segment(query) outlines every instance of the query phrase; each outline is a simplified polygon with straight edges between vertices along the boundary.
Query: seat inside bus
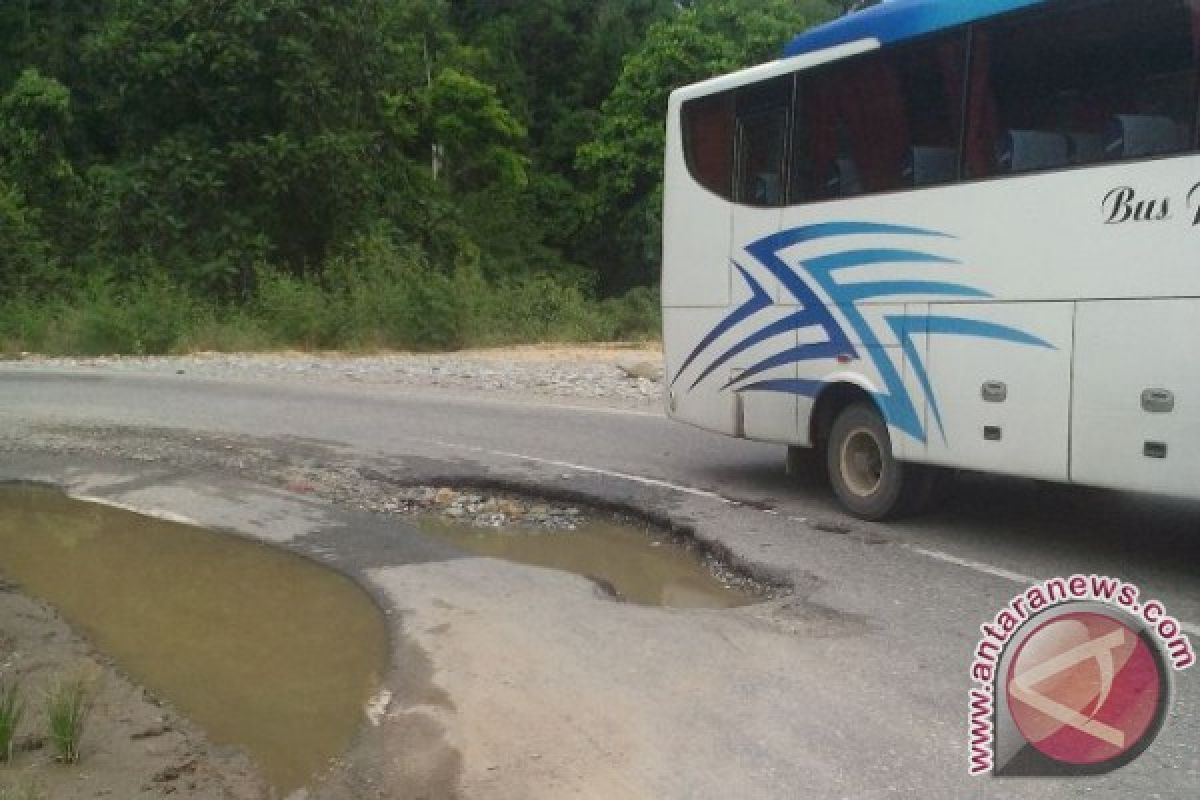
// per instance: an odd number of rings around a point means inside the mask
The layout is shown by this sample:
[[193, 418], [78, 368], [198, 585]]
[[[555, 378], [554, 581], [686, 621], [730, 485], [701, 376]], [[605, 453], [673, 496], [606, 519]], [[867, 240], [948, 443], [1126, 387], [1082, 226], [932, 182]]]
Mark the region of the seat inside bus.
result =
[[826, 181], [825, 188], [827, 197], [849, 197], [862, 194], [864, 189], [861, 173], [855, 161], [848, 157], [839, 157], [834, 160], [831, 166], [829, 175]]
[[1070, 141], [1065, 134], [1039, 130], [1014, 130], [1010, 129], [1002, 133], [997, 142], [996, 149], [996, 167], [998, 172], [1009, 173], [1048, 169], [1065, 166], [1070, 163]]
[[906, 184], [916, 187], [940, 184], [955, 181], [958, 176], [958, 153], [955, 147], [913, 146], [908, 154], [902, 167], [902, 172]]
[[1146, 157], [1173, 153], [1187, 148], [1190, 126], [1182, 125], [1169, 116], [1121, 114], [1112, 118], [1105, 131], [1105, 157], [1111, 159]]

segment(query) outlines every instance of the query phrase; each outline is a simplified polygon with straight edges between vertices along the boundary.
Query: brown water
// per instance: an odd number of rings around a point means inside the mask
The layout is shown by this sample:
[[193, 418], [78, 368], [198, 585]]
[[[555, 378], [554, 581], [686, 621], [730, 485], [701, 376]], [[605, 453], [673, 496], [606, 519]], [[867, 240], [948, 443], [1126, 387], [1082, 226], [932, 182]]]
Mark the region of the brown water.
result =
[[203, 727], [214, 742], [239, 746], [253, 756], [270, 782], [283, 793], [305, 785], [348, 746], [362, 718], [364, 706], [387, 664], [386, 620], [366, 594], [349, 579], [293, 554], [234, 537], [70, 499], [51, 490], [0, 487], [0, 574], [57, 607], [65, 618], [137, 681]]
[[641, 527], [604, 519], [586, 521], [573, 531], [551, 530], [529, 527], [486, 528], [431, 515], [420, 518], [420, 528], [426, 533], [448, 541], [468, 552], [524, 564], [568, 571], [591, 579], [613, 592], [621, 599], [642, 605], [682, 608], [730, 608], [752, 604], [762, 599], [757, 595], [724, 583], [690, 551], [671, 543], [670, 538]]

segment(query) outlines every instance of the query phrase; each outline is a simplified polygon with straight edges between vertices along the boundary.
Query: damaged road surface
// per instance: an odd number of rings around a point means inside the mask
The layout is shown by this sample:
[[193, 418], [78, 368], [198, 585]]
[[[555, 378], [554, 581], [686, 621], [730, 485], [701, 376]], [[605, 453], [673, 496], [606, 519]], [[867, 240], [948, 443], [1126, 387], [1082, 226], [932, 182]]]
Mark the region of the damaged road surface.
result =
[[[966, 709], [969, 664], [981, 625], [1021, 589], [1020, 579], [1081, 572], [1119, 575], [1146, 586], [1184, 621], [1200, 620], [1200, 579], [1195, 570], [1200, 512], [1194, 505], [1079, 495], [1017, 482], [968, 482], [945, 510], [926, 521], [890, 527], [860, 525], [833, 511], [818, 481], [788, 482], [775, 448], [725, 440], [671, 425], [654, 414], [463, 391], [435, 394], [394, 387], [234, 383], [175, 376], [108, 375], [99, 370], [70, 374], [36, 370], [0, 374], [0, 479], [41, 481], [144, 512], [165, 513], [306, 555], [361, 582], [383, 610], [390, 630], [390, 667], [364, 708], [358, 736], [307, 796], [319, 798], [463, 798], [1123, 797], [1193, 797], [1200, 780], [1200, 689], [1192, 671], [1178, 675], [1172, 715], [1158, 743], [1138, 761], [1109, 776], [1076, 781], [1010, 782], [967, 779]], [[543, 504], [621, 511], [693, 544], [702, 556], [761, 587], [786, 587], [734, 608], [664, 608], [619, 601], [593, 577], [472, 554], [452, 540], [420, 533], [413, 487], [451, 487], [539, 498]]]

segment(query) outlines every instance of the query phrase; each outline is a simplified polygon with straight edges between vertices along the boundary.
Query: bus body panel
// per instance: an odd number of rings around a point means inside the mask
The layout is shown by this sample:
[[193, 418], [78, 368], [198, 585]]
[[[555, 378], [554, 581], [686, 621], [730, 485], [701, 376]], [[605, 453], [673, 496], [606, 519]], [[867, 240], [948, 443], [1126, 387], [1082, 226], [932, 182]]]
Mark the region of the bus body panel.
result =
[[[1079, 483], [1194, 496], [1200, 488], [1200, 298], [1083, 302], [1078, 305], [1072, 438], [1072, 479]], [[1162, 398], [1142, 397], [1147, 393], [1170, 393]]]
[[[884, 347], [905, 384], [915, 373], [897, 354], [903, 347], [889, 323], [909, 301], [929, 301], [937, 314], [943, 298], [916, 295], [836, 303], [862, 281], [936, 281], [953, 283], [978, 295], [970, 306], [997, 303], [1033, 307], [1078, 298], [1141, 299], [1166, 295], [1200, 296], [1200, 228], [1194, 224], [1200, 201], [1200, 157], [1188, 155], [1147, 162], [1068, 170], [1053, 174], [983, 181], [905, 194], [899, 208], [894, 195], [871, 196], [783, 209], [783, 231], [842, 221], [860, 221], [932, 231], [934, 236], [902, 237], [861, 234], [839, 237], [832, 248], [828, 242], [802, 243], [781, 251], [780, 257], [797, 275], [806, 276], [805, 261], [851, 251], [894, 249], [918, 252], [940, 260], [927, 263], [882, 263], [843, 273], [821, 299], [841, 323], [849, 341], [858, 347]], [[683, 263], [666, 260], [665, 281], [733, 284], [725, 310], [738, 308], [750, 294], [739, 267], [772, 296], [773, 321], [803, 306], [747, 249], [775, 230], [778, 211], [739, 207], [741, 231], [754, 230], [736, 241], [732, 259], [718, 262], [724, 240], [703, 226], [682, 225], [677, 233], [694, 241], [713, 241], [707, 260]], [[1139, 196], [1164, 201], [1168, 216], [1111, 223], [1112, 209], [1103, 202], [1113, 189], [1128, 186]], [[950, 457], [946, 447], [929, 447], [903, 430], [892, 430], [905, 457], [991, 470], [993, 464]], [[688, 333], [669, 323], [667, 336], [685, 351], [695, 347], [726, 315], [716, 314], [688, 326]], [[837, 366], [827, 361], [767, 372], [766, 378], [823, 381]], [[791, 445], [809, 443], [803, 415], [792, 436], [754, 436]], [[746, 421], [751, 429], [782, 431], [792, 428], [753, 419], [764, 404], [753, 403]], [[887, 386], [869, 362], [859, 370], [861, 383]], [[1062, 473], [1057, 463], [1052, 468], [1016, 469], [1015, 474], [1045, 477]], [[730, 334], [752, 333], [761, 319], [742, 321]], [[909, 387], [918, 415], [925, 415], [927, 399]], [[693, 412], [687, 420], [728, 418], [724, 407], [719, 414]], [[771, 339], [775, 353], [797, 345], [792, 339]], [[744, 357], [727, 366], [743, 369], [754, 361]], [[847, 324], [849, 313], [859, 316], [865, 325]], [[937, 220], [936, 229], [916, 224], [920, 220]], [[770, 356], [759, 345], [748, 356]], [[699, 273], [719, 277], [705, 282]], [[705, 393], [715, 400], [722, 392]], [[729, 433], [732, 422], [719, 429]], [[757, 229], [749, 220], [761, 219]], [[1069, 341], [1061, 351], [1070, 354]]]
[[711, 380], [692, 386], [681, 372], [682, 365], [706, 332], [715, 330], [729, 310], [724, 307], [679, 307], [663, 306], [663, 337], [665, 376], [669, 384], [667, 395], [668, 414], [673, 418], [713, 432], [729, 435], [738, 435], [735, 423], [735, 393], [721, 390], [722, 384], [731, 377], [727, 371]]
[[664, 269], [661, 281], [662, 300], [665, 306], [692, 306], [725, 307], [730, 303], [730, 282], [727, 265], [731, 238], [732, 207], [728, 202], [697, 185], [688, 170], [683, 153], [682, 130], [679, 121], [679, 98], [674, 96], [667, 134], [667, 155], [664, 166], [667, 201], [664, 205], [663, 232], [663, 264], [682, 265], [671, 270]]

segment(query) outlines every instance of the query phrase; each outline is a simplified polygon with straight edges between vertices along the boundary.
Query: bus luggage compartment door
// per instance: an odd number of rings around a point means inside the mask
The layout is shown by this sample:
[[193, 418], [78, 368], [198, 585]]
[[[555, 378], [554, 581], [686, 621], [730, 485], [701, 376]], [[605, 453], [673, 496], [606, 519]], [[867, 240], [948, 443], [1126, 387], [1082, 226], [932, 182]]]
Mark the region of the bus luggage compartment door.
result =
[[1073, 302], [1003, 303], [937, 304], [930, 306], [927, 365], [930, 389], [927, 401], [927, 457], [930, 462], [947, 466], [1055, 481], [1067, 481], [1068, 470]]
[[1187, 496], [1200, 495], [1200, 348], [1200, 298], [1090, 301], [1078, 303], [1072, 417], [1071, 479], [1076, 483]]

